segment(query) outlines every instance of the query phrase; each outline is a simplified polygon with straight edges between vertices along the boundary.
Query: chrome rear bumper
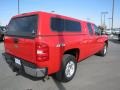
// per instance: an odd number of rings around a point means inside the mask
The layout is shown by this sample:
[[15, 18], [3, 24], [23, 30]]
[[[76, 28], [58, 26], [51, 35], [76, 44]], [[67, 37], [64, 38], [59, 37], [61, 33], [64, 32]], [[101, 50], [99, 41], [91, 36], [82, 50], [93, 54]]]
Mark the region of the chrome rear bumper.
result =
[[3, 55], [3, 57], [9, 65], [15, 68], [18, 68], [25, 72], [25, 73], [34, 77], [44, 77], [47, 73], [47, 68], [41, 68], [35, 67], [37, 66], [33, 64], [24, 60], [19, 59], [21, 63], [21, 65], [20, 65], [16, 63], [15, 62], [15, 58], [18, 58], [14, 56], [6, 53], [1, 54]]
[[32, 67], [23, 66], [24, 68], [25, 73], [26, 73], [32, 76], [37, 77], [44, 77], [46, 73], [46, 68], [30, 68]]

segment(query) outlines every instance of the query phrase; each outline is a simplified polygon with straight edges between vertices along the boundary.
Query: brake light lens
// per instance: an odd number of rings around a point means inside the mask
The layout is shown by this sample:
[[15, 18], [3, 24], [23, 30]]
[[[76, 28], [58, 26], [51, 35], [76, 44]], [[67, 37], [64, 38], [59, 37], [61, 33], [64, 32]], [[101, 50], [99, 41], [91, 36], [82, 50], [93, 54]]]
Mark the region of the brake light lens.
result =
[[37, 61], [47, 61], [49, 58], [49, 48], [47, 44], [43, 43], [37, 43], [36, 47], [37, 47], [36, 51], [37, 50], [36, 52], [37, 56]]

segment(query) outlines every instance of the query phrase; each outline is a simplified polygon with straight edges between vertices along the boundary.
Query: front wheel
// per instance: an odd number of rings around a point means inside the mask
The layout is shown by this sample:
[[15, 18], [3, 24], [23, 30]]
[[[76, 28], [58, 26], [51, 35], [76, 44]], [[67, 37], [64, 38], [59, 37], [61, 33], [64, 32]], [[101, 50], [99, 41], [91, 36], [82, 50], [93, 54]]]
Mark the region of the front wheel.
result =
[[76, 60], [74, 56], [69, 54], [65, 54], [63, 57], [61, 69], [57, 74], [56, 72], [56, 79], [60, 81], [67, 82], [71, 80], [72, 80], [72, 79], [74, 76], [77, 68], [77, 64]]
[[4, 37], [4, 35], [0, 35], [0, 41], [3, 41]]
[[120, 41], [120, 33], [118, 36], [118, 41]]
[[107, 44], [105, 44], [102, 50], [100, 52], [96, 53], [101, 56], [105, 56], [107, 52], [107, 46], [108, 48]]

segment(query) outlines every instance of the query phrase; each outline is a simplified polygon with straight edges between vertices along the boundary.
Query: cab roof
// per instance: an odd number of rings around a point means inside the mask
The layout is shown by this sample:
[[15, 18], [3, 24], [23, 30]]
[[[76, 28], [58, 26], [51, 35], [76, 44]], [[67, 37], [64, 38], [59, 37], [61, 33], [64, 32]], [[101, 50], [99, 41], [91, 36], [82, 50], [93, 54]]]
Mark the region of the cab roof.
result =
[[73, 19], [78, 21], [87, 22], [93, 24], [95, 24], [87, 21], [86, 21], [74, 18], [62, 15], [53, 13], [51, 12], [38, 11], [34, 11], [36, 12], [31, 12], [19, 14], [15, 16], [11, 17], [14, 18], [21, 17], [33, 15], [46, 14], [52, 15], [59, 16], [66, 18]]

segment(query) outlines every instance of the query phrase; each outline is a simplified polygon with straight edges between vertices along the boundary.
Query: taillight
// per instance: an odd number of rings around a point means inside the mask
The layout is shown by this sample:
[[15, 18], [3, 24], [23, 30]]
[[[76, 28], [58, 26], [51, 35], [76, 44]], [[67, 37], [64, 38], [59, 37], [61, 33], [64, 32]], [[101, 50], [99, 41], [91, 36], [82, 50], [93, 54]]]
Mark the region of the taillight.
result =
[[43, 43], [37, 43], [36, 46], [37, 47], [36, 50], [37, 57], [37, 61], [47, 61], [49, 58], [49, 48], [47, 44]]

